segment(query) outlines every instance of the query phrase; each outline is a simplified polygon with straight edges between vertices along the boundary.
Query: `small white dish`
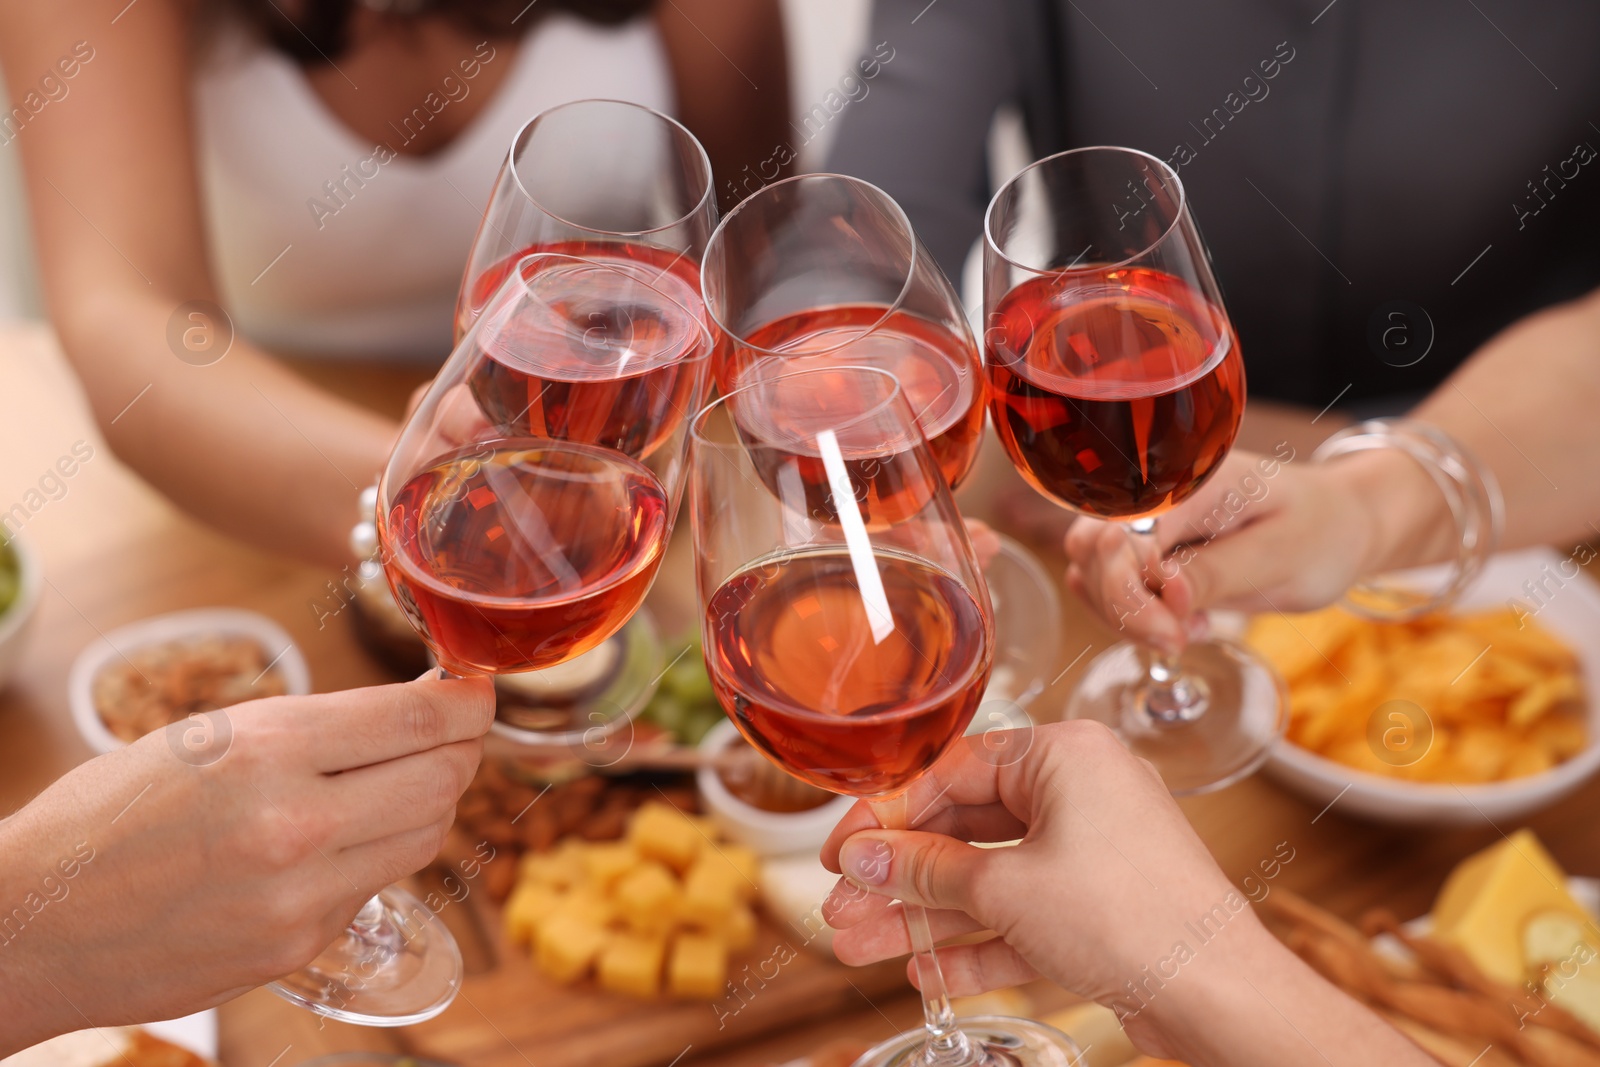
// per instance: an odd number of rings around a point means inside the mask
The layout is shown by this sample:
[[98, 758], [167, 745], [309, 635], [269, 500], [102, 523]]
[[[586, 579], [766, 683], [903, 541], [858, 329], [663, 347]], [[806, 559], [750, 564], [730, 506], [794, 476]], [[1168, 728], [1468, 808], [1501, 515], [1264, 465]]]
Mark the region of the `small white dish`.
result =
[[20, 657], [27, 633], [37, 610], [43, 581], [40, 561], [25, 538], [19, 534], [11, 537], [9, 543], [17, 561], [19, 586], [15, 599], [0, 615], [0, 687], [5, 684]]
[[68, 701], [73, 721], [86, 743], [97, 753], [108, 753], [127, 744], [111, 732], [94, 708], [93, 680], [109, 663], [140, 648], [168, 642], [217, 635], [249, 638], [257, 642], [266, 653], [269, 661], [283, 676], [287, 692], [293, 696], [311, 693], [311, 678], [305, 658], [288, 633], [274, 621], [255, 612], [234, 608], [202, 608], [146, 618], [109, 631], [86, 647], [74, 661], [68, 679]]
[[[812, 809], [788, 813], [770, 812], [745, 803], [729, 791], [714, 766], [702, 766], [695, 772], [702, 804], [718, 827], [734, 841], [765, 857], [805, 853], [815, 856], [833, 828], [856, 801], [851, 797], [837, 796]], [[717, 753], [730, 743], [747, 744], [731, 721], [724, 719], [705, 734], [698, 747], [707, 754]]]
[[[1376, 821], [1405, 824], [1472, 825], [1516, 819], [1548, 806], [1576, 789], [1600, 769], [1600, 586], [1582, 572], [1566, 578], [1559, 573], [1566, 557], [1545, 547], [1495, 555], [1457, 602], [1456, 609], [1468, 611], [1504, 607], [1514, 599], [1533, 609], [1525, 583], [1543, 583], [1544, 592], [1535, 619], [1572, 648], [1578, 659], [1587, 701], [1588, 747], [1569, 760], [1541, 774], [1486, 784], [1460, 785], [1412, 782], [1369, 774], [1324, 758], [1284, 739], [1279, 741], [1266, 762], [1266, 773], [1284, 786], [1340, 813]], [[1560, 580], [1559, 586], [1547, 576], [1553, 571]]]

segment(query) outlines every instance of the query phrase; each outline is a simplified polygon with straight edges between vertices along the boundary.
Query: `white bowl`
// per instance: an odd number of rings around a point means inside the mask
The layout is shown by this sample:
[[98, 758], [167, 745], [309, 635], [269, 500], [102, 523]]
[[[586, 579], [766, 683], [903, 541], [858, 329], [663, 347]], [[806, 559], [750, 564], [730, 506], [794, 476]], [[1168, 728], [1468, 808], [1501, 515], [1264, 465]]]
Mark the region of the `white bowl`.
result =
[[97, 753], [111, 752], [127, 744], [110, 731], [95, 709], [92, 692], [94, 677], [112, 661], [143, 647], [191, 638], [215, 635], [250, 638], [262, 646], [274, 667], [282, 673], [288, 694], [303, 695], [311, 692], [310, 672], [303, 655], [286, 631], [274, 621], [254, 612], [233, 608], [206, 608], [183, 611], [142, 619], [107, 632], [84, 649], [73, 662], [68, 681], [68, 699], [72, 718], [83, 739]]
[[[702, 766], [697, 771], [697, 783], [702, 803], [717, 826], [732, 839], [764, 857], [803, 853], [816, 855], [834, 827], [855, 802], [853, 798], [839, 795], [813, 809], [789, 813], [770, 812], [745, 803], [729, 791], [714, 767]], [[706, 753], [716, 753], [731, 742], [746, 743], [732, 722], [724, 719], [707, 732], [698, 746]]]
[[[1578, 658], [1587, 700], [1588, 748], [1545, 773], [1488, 784], [1459, 785], [1410, 782], [1369, 774], [1326, 759], [1284, 739], [1273, 749], [1265, 768], [1269, 776], [1318, 805], [1326, 805], [1341, 814], [1392, 823], [1452, 825], [1472, 825], [1513, 820], [1547, 806], [1575, 790], [1600, 768], [1600, 586], [1581, 572], [1557, 588], [1546, 580], [1546, 589], [1555, 588], [1535, 615], [1538, 622], [1571, 647]], [[1531, 607], [1523, 582], [1543, 578], [1546, 566], [1553, 572], [1567, 558], [1546, 547], [1493, 556], [1473, 584], [1458, 598], [1457, 608], [1470, 611], [1507, 606], [1507, 602], [1516, 598]]]
[[19, 588], [15, 599], [0, 616], [0, 688], [6, 683], [21, 654], [27, 632], [36, 613], [43, 581], [41, 565], [27, 541], [19, 533], [9, 540], [17, 561], [19, 576]]

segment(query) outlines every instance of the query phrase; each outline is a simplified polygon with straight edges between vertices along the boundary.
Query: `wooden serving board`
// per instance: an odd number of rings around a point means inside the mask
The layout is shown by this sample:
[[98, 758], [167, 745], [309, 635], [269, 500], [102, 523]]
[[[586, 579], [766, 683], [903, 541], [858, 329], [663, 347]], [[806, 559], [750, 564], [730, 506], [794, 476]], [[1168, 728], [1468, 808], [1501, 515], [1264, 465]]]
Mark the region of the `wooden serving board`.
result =
[[754, 946], [730, 959], [730, 977], [737, 988], [715, 1002], [667, 999], [643, 1001], [602, 991], [592, 979], [567, 987], [540, 975], [526, 951], [505, 940], [499, 907], [480, 892], [471, 892], [461, 903], [447, 905], [440, 914], [462, 945], [469, 972], [456, 1002], [436, 1019], [398, 1031], [407, 1053], [473, 1067], [648, 1067], [740, 1043], [773, 1030], [809, 1020], [856, 1013], [909, 988], [903, 959], [863, 968], [846, 967], [814, 948], [804, 948], [806, 931], [781, 926], [762, 913]]

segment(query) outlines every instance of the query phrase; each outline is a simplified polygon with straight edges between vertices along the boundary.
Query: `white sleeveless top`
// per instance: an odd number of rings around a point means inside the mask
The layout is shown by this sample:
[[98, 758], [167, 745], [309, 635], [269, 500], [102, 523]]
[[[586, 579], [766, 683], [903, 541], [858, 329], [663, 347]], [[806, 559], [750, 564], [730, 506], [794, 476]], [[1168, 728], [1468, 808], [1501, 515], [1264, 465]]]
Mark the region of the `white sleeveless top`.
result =
[[[608, 28], [559, 12], [542, 18], [515, 50], [482, 46], [478, 62], [514, 64], [494, 98], [452, 142], [428, 157], [394, 156], [360, 140], [324, 106], [292, 60], [234, 27], [223, 30], [198, 72], [196, 90], [198, 153], [212, 266], [224, 301], [240, 333], [270, 350], [420, 362], [441, 361], [450, 351], [454, 303], [469, 250], [494, 179], [517, 131], [532, 115], [557, 104], [589, 97], [625, 99], [671, 114], [675, 102], [666, 54], [653, 20], [646, 17]], [[440, 111], [478, 90], [459, 68], [440, 72], [438, 93], [425, 104]], [[388, 147], [402, 146], [409, 132], [398, 124]]]

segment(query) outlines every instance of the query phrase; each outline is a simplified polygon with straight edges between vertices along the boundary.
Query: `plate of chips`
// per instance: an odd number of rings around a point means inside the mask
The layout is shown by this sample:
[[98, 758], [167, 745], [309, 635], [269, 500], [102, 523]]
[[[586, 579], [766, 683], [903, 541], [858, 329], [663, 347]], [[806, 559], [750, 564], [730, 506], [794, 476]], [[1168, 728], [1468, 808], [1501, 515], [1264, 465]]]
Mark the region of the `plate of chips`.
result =
[[1334, 805], [1344, 814], [1397, 823], [1467, 824], [1514, 818], [1546, 806], [1575, 789], [1600, 768], [1600, 706], [1593, 695], [1600, 682], [1600, 586], [1578, 568], [1585, 556], [1541, 548], [1496, 555], [1451, 610], [1406, 622], [1377, 622], [1335, 607], [1298, 615], [1264, 614], [1251, 619], [1243, 638], [1283, 674], [1290, 694], [1291, 724], [1266, 764], [1269, 775], [1319, 804]]

